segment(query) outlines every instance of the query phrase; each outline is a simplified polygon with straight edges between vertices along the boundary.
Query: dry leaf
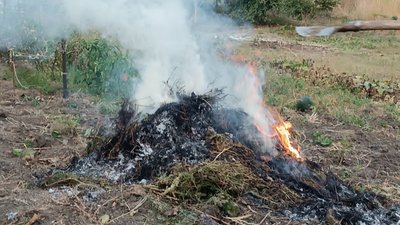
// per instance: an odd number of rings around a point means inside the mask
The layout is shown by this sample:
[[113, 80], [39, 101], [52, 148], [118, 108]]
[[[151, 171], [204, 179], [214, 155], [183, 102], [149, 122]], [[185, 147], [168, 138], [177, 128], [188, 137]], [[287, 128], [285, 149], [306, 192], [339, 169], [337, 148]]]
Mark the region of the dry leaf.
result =
[[101, 216], [100, 219], [100, 223], [103, 224], [107, 224], [110, 220], [110, 216], [107, 214], [105, 214]]

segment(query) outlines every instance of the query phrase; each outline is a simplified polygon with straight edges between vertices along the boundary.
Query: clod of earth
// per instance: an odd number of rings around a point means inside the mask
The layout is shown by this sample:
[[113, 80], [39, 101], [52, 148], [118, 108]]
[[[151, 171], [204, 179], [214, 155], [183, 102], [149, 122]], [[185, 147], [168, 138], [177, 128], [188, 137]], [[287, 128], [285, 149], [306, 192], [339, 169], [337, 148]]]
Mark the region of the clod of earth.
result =
[[[229, 215], [234, 215], [238, 208], [233, 198], [241, 196], [253, 203], [253, 207], [266, 207], [276, 215], [285, 216], [293, 220], [302, 221], [317, 220], [321, 222], [338, 221], [343, 224], [392, 224], [400, 221], [400, 206], [391, 206], [389, 201], [374, 193], [356, 191], [332, 173], [323, 169], [317, 164], [307, 160], [297, 160], [282, 152], [277, 156], [270, 155], [271, 149], [266, 149], [260, 136], [248, 134], [256, 134], [257, 130], [248, 115], [240, 110], [223, 108], [218, 102], [222, 92], [213, 92], [205, 95], [182, 95], [179, 101], [163, 105], [154, 114], [142, 116], [137, 112], [133, 104], [125, 101], [115, 121], [113, 132], [103, 128], [99, 135], [93, 138], [87, 149], [88, 155], [82, 158], [74, 158], [69, 167], [61, 171], [82, 176], [99, 177], [106, 178], [114, 182], [136, 183], [154, 180], [161, 196], [169, 196], [193, 203], [204, 201], [213, 202]], [[58, 170], [52, 172], [57, 175]]]

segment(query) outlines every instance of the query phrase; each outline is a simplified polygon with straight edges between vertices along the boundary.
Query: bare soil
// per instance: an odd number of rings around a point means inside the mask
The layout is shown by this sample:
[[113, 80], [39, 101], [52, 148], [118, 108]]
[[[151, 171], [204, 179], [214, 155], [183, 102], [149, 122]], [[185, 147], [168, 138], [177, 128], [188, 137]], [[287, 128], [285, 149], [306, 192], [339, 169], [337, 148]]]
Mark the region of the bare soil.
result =
[[[74, 95], [66, 101], [59, 96], [46, 96], [35, 90], [14, 89], [11, 81], [0, 81], [0, 220], [0, 224], [100, 224], [101, 220], [118, 224], [218, 224], [222, 222], [210, 216], [215, 210], [211, 207], [196, 209], [161, 199], [149, 193], [149, 186], [135, 185], [127, 186], [121, 185], [82, 183], [72, 187], [67, 186], [43, 188], [36, 186], [33, 174], [55, 167], [67, 165], [73, 156], [84, 154], [87, 141], [84, 134], [90, 128], [94, 128], [107, 119], [97, 111], [94, 101], [90, 97], [80, 94]], [[389, 118], [383, 118], [390, 125], [383, 129], [367, 130], [353, 126], [345, 125], [326, 115], [318, 115], [317, 119], [308, 119], [309, 115], [292, 111], [285, 113], [287, 119], [293, 123], [305, 157], [320, 164], [325, 168], [329, 168], [346, 181], [360, 190], [372, 190], [400, 203], [400, 139], [397, 131], [400, 127]], [[321, 147], [313, 142], [313, 135], [317, 130], [333, 138], [333, 144], [328, 147]], [[265, 224], [286, 224], [291, 221], [282, 218], [264, 217], [267, 212], [257, 211], [257, 221], [263, 220]], [[79, 118], [79, 124], [75, 126], [59, 124], [60, 118], [70, 118], [71, 116]], [[16, 156], [15, 149], [34, 149], [34, 155], [28, 157]], [[88, 201], [88, 190], [105, 192], [98, 199], [92, 194], [93, 200]], [[60, 137], [55, 137], [52, 133], [56, 128], [63, 131]], [[292, 52], [303, 51], [297, 44]], [[311, 46], [309, 51], [313, 51], [320, 46]], [[269, 43], [261, 43], [264, 48]], [[331, 50], [323, 48], [325, 50], [330, 54]], [[375, 108], [373, 113], [380, 113]], [[284, 47], [291, 48], [288, 44]]]
[[[65, 184], [54, 187], [39, 187], [35, 174], [42, 174], [49, 169], [67, 166], [73, 157], [84, 155], [88, 140], [83, 136], [88, 128], [96, 128], [100, 124], [105, 124], [108, 119], [97, 111], [96, 106], [90, 97], [82, 95], [73, 95], [66, 101], [60, 96], [46, 96], [35, 90], [28, 90], [14, 89], [11, 81], [0, 80], [0, 87], [0, 198], [0, 224], [101, 224], [101, 221], [116, 224], [193, 224], [195, 220], [200, 224], [218, 224], [205, 214], [195, 213], [186, 209], [162, 201], [148, 192], [143, 185], [122, 185], [88, 181], [87, 183], [81, 181], [74, 185]], [[67, 124], [59, 124], [60, 118], [70, 118], [71, 116], [80, 117], [79, 125], [72, 127]], [[34, 156], [18, 156], [14, 153], [15, 149], [34, 150]], [[60, 137], [52, 135], [53, 128], [63, 131]], [[97, 196], [101, 193], [101, 198]]]
[[[7, 220], [7, 214], [17, 213], [15, 220], [17, 224], [25, 224], [36, 212], [46, 224], [82, 224], [77, 221], [85, 221], [84, 217], [79, 214], [71, 207], [66, 207], [53, 201], [48, 190], [44, 190], [33, 186], [33, 172], [45, 168], [64, 165], [69, 161], [72, 156], [82, 154], [87, 141], [81, 135], [85, 128], [95, 126], [97, 122], [101, 121], [101, 117], [90, 100], [75, 95], [66, 101], [57, 96], [45, 96], [34, 90], [22, 90], [14, 89], [10, 81], [0, 81], [0, 168], [0, 223], [3, 224], [12, 223], [13, 220]], [[51, 130], [55, 120], [66, 115], [75, 115], [81, 117], [80, 126], [72, 128], [70, 133], [57, 138], [51, 137]], [[14, 149], [28, 149], [34, 150], [34, 156], [25, 159], [18, 157], [13, 154]], [[67, 106], [69, 102], [76, 102], [77, 106], [75, 109]]]
[[[303, 154], [309, 159], [320, 164], [324, 167], [330, 169], [344, 180], [359, 190], [364, 191], [370, 190], [385, 196], [393, 200], [398, 203], [400, 202], [400, 155], [398, 151], [400, 148], [400, 139], [396, 132], [399, 128], [399, 124], [394, 122], [388, 118], [388, 123], [395, 123], [383, 129], [368, 130], [353, 126], [343, 124], [328, 116], [324, 115], [317, 115], [317, 119], [311, 122], [304, 119], [303, 115], [292, 112], [290, 120], [294, 123], [295, 129], [298, 133], [298, 139], [303, 150]], [[331, 146], [325, 147], [320, 146], [313, 141], [315, 132], [320, 132], [330, 137], [334, 143]]]

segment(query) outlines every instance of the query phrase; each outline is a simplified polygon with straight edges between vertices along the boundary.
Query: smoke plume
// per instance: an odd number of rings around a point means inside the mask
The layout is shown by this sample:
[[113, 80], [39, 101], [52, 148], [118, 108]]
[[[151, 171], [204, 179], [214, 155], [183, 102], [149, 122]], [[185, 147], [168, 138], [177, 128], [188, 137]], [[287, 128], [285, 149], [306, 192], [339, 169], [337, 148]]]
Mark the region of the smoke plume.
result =
[[[20, 28], [28, 21], [40, 27], [45, 37], [54, 39], [68, 36], [73, 31], [99, 31], [106, 37], [117, 39], [125, 49], [131, 53], [140, 75], [138, 79], [133, 81], [131, 93], [132, 99], [136, 101], [142, 111], [151, 112], [161, 104], [175, 100], [176, 96], [172, 95], [166, 82], [179, 84], [184, 90], [201, 94], [213, 88], [224, 88], [228, 96], [225, 104], [240, 108], [249, 114], [269, 133], [273, 118], [263, 106], [263, 94], [261, 88], [264, 78], [262, 73], [250, 74], [246, 66], [234, 64], [220, 56], [221, 46], [217, 44], [226, 33], [236, 29], [235, 24], [230, 20], [214, 13], [212, 9], [214, 1], [160, 0], [49, 0], [0, 0], [1, 20], [0, 29], [7, 31], [0, 35], [0, 46], [17, 46], [23, 39]], [[272, 147], [272, 141], [267, 138], [266, 143], [267, 147]]]

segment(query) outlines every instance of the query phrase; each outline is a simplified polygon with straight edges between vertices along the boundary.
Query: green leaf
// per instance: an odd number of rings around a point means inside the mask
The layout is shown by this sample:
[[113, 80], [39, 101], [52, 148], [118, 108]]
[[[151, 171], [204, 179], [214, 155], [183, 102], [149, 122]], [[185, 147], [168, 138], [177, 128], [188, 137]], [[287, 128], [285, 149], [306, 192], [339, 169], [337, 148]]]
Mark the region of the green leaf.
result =
[[89, 128], [85, 130], [84, 137], [88, 138], [89, 137], [90, 137], [92, 133], [92, 129], [90, 128]]
[[381, 87], [377, 87], [377, 93], [378, 91], [379, 95], [383, 95], [385, 91], [385, 88]]
[[60, 131], [54, 130], [53, 132], [52, 130], [51, 136], [54, 138], [61, 138], [61, 136], [62, 136]]
[[21, 149], [13, 149], [12, 154], [17, 157], [22, 157], [23, 153], [23, 150]]
[[367, 81], [365, 81], [363, 85], [366, 90], [369, 90], [371, 87], [371, 83]]
[[29, 148], [25, 149], [13, 149], [12, 154], [17, 157], [27, 159], [33, 159], [35, 154], [35, 151], [33, 149]]
[[327, 135], [325, 135], [321, 133], [318, 131], [313, 134], [313, 142], [323, 147], [327, 147], [331, 145], [333, 142], [331, 138]]

